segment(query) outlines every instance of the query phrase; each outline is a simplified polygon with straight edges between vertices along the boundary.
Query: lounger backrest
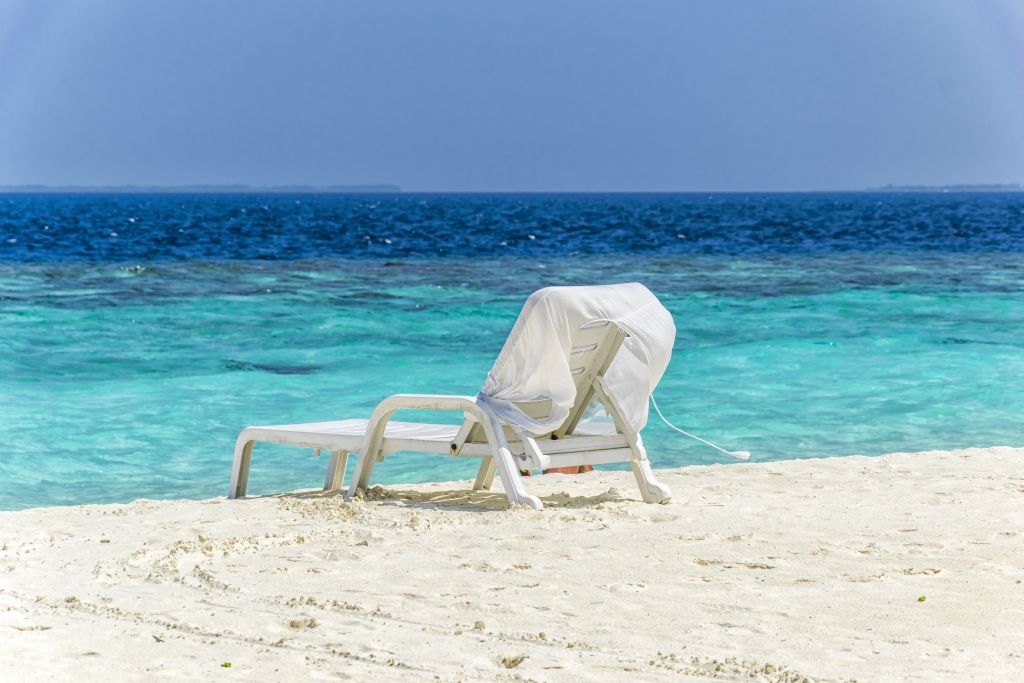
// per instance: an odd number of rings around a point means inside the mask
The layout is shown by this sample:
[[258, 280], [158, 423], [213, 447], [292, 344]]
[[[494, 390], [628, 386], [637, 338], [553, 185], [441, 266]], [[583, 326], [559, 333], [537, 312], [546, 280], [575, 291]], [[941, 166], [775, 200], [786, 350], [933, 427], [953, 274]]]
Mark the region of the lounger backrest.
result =
[[559, 438], [574, 431], [594, 395], [594, 384], [597, 378], [603, 376], [621, 347], [626, 335], [622, 330], [612, 323], [604, 321], [583, 325], [572, 337], [572, 372], [576, 386], [576, 399], [567, 420], [552, 433]]
[[[586, 324], [576, 330], [572, 335], [571, 370], [576, 387], [576, 399], [568, 417], [552, 434], [556, 438], [572, 434], [594, 396], [594, 384], [607, 370], [627, 335], [618, 326], [606, 321], [599, 321]], [[535, 400], [515, 404], [525, 413], [533, 417], [543, 417], [549, 414], [550, 400]], [[484, 442], [485, 438], [481, 427], [470, 418], [464, 428], [468, 430], [466, 441], [472, 443]], [[506, 427], [506, 436], [512, 440], [519, 437]]]
[[615, 412], [618, 424], [624, 421], [638, 433], [646, 423], [648, 398], [667, 367], [675, 337], [675, 327], [670, 313], [647, 288], [637, 282], [614, 285], [548, 287], [533, 293], [526, 301], [477, 397], [505, 423], [537, 437], [559, 437], [577, 432], [583, 418], [587, 420], [587, 433], [598, 427], [586, 409], [594, 394], [595, 381], [604, 374], [607, 398], [616, 404], [609, 412]]

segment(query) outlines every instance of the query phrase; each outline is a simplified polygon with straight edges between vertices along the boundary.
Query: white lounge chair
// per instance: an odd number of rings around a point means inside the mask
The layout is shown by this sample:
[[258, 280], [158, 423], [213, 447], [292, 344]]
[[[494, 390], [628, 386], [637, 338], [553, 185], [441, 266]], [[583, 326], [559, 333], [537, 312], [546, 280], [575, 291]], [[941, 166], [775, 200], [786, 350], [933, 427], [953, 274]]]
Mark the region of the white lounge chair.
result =
[[[327, 422], [244, 428], [237, 438], [229, 498], [245, 496], [254, 442], [274, 442], [331, 451], [324, 490], [340, 489], [349, 453], [360, 453], [346, 496], [350, 498], [368, 486], [374, 464], [392, 452], [412, 451], [482, 459], [473, 489], [489, 489], [497, 473], [511, 504], [524, 504], [540, 511], [543, 502], [527, 492], [520, 470], [620, 462], [630, 462], [644, 502], [667, 502], [671, 491], [655, 479], [639, 433], [646, 423], [648, 399], [668, 364], [676, 331], [670, 314], [645, 286], [635, 283], [584, 287], [551, 287], [537, 291], [528, 299], [480, 393], [475, 396], [398, 394], [381, 401], [368, 420], [355, 419]], [[462, 425], [423, 424], [390, 421], [393, 414], [402, 409], [461, 411], [464, 415]]]

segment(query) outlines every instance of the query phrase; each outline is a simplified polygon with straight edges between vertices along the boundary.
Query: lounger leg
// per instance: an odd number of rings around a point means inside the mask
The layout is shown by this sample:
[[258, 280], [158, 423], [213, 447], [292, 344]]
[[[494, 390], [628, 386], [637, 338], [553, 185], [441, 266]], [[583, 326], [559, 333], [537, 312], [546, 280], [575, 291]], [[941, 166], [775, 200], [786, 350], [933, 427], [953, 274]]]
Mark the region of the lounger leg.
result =
[[510, 503], [514, 505], [519, 504], [527, 505], [535, 510], [543, 510], [543, 503], [539, 498], [528, 493], [525, 486], [514, 458], [506, 444], [497, 448], [498, 452], [495, 457], [497, 472]]
[[483, 459], [473, 486], [473, 490], [488, 490], [491, 488], [496, 471], [496, 464], [493, 457], [488, 456]]
[[247, 439], [244, 430], [236, 442], [235, 452], [230, 485], [229, 499], [244, 497], [246, 493], [253, 446], [255, 442]]
[[[355, 472], [345, 497], [351, 499], [368, 486], [373, 465], [382, 454], [387, 422], [396, 411], [406, 408], [414, 408], [434, 410], [459, 410], [472, 413], [482, 426], [500, 477], [509, 500], [513, 504], [525, 504], [537, 510], [544, 508], [541, 499], [526, 492], [518, 467], [505, 439], [502, 426], [496, 415], [472, 397], [458, 396], [406, 395], [396, 394], [380, 402], [374, 410], [368, 422]], [[484, 482], [488, 477], [486, 473], [480, 479]]]
[[664, 503], [669, 501], [671, 497], [670, 489], [656, 480], [652, 470], [640, 436], [623, 417], [623, 411], [613, 395], [608, 389], [603, 378], [599, 378], [595, 382], [594, 388], [596, 394], [614, 419], [618, 431], [624, 435], [633, 453], [633, 457], [630, 462], [643, 500], [648, 503]]
[[324, 487], [324, 491], [335, 491], [341, 488], [343, 481], [348, 459], [348, 451], [332, 451], [330, 454], [330, 461], [327, 470]]
[[642, 445], [636, 444], [642, 458], [631, 460], [631, 465], [643, 500], [648, 503], [667, 503], [671, 498], [671, 492], [669, 488], [658, 481], [655, 477]]
[[347, 491], [345, 495], [345, 500], [350, 500], [355, 497], [359, 489], [365, 490], [368, 487], [372, 470], [377, 459], [375, 456], [367, 457], [366, 452], [360, 453]]

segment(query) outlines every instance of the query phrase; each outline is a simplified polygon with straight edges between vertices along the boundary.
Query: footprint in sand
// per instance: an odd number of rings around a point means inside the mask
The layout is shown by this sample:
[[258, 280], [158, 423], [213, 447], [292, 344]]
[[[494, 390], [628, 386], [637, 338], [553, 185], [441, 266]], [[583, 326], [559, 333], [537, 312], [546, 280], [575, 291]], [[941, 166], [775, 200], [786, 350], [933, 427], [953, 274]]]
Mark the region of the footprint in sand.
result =
[[643, 583], [625, 582], [620, 583], [604, 584], [597, 586], [600, 589], [613, 593], [639, 593], [648, 589], [647, 585]]
[[485, 561], [479, 561], [481, 562], [469, 563], [463, 563], [459, 568], [467, 569], [471, 571], [486, 572], [490, 572], [495, 571], [495, 567]]
[[773, 569], [776, 567], [765, 563], [755, 562], [741, 562], [740, 565], [749, 569], [755, 569], [768, 570]]
[[649, 521], [657, 523], [668, 523], [673, 522], [679, 519], [679, 515], [675, 515], [663, 513], [654, 513], [649, 516]]
[[314, 618], [297, 618], [289, 621], [288, 624], [289, 628], [297, 630], [317, 628], [318, 624]]

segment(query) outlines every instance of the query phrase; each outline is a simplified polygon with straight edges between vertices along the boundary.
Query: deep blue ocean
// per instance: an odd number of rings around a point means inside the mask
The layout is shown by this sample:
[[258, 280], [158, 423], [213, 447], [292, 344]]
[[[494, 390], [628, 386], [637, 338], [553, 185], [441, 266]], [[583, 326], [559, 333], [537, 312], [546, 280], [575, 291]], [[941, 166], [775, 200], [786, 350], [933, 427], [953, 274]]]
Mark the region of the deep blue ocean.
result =
[[[642, 281], [675, 315], [678, 333], [673, 361], [655, 395], [664, 413], [682, 427], [763, 460], [1024, 443], [1024, 194], [842, 194], [649, 194], [86, 195], [0, 194], [0, 509], [147, 498], [200, 498], [227, 494], [234, 437], [244, 425], [366, 417], [379, 399], [396, 392], [476, 393], [528, 293], [545, 285]], [[300, 448], [256, 446], [250, 491], [260, 493], [320, 485], [326, 463]], [[476, 463], [434, 456], [395, 455], [374, 470], [381, 484], [470, 477]], [[653, 417], [643, 435], [656, 468], [723, 461], [715, 452], [674, 433]]]

